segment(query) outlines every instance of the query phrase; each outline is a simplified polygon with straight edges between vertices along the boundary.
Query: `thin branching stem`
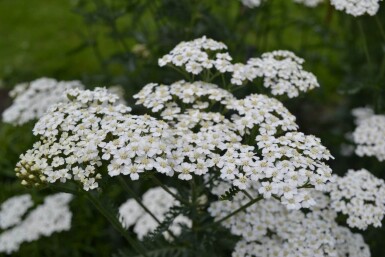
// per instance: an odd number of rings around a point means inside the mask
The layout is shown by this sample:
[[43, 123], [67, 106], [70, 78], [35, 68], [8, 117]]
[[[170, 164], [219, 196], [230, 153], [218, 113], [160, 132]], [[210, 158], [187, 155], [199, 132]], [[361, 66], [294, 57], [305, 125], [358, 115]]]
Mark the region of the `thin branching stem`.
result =
[[115, 214], [111, 213], [111, 211], [105, 207], [95, 195], [89, 192], [87, 192], [84, 194], [86, 197], [95, 207], [111, 224], [127, 241], [139, 254], [144, 257], [148, 257], [148, 256], [144, 247], [134, 240], [123, 227], [119, 221]]
[[[133, 197], [136, 202], [141, 206], [143, 210], [147, 213], [148, 213], [160, 226], [161, 222], [147, 207], [143, 204], [141, 200], [136, 194], [129, 186], [125, 180], [122, 176], [119, 176], [118, 178], [120, 183], [125, 191], [132, 197]], [[175, 235], [168, 229], [167, 230], [168, 232], [173, 239], [176, 239]]]
[[251, 200], [246, 204], [222, 218], [216, 221], [210, 225], [208, 226], [215, 225], [219, 224], [235, 215], [242, 211], [246, 210], [246, 209], [262, 199], [263, 199], [263, 196], [259, 196], [256, 198]]
[[366, 37], [361, 21], [358, 21], [358, 26], [362, 37], [364, 52], [369, 66], [371, 66], [371, 60], [368, 47]]
[[188, 206], [189, 205], [191, 204], [187, 201], [181, 198], [177, 195], [174, 193], [157, 178], [155, 176], [151, 176], [152, 180], [163, 189], [177, 200], [182, 203], [183, 203]]
[[384, 41], [385, 44], [385, 31], [381, 22], [379, 18], [377, 17], [379, 16], [375, 16], [375, 19], [377, 24], [379, 28], [380, 33]]
[[242, 190], [243, 193], [251, 200], [253, 200], [253, 198], [246, 190]]
[[192, 250], [195, 251], [196, 251], [198, 242], [197, 233], [197, 213], [197, 191], [195, 182], [194, 178], [190, 181], [191, 191], [191, 209], [192, 207], [191, 214], [192, 222], [193, 240], [193, 246]]

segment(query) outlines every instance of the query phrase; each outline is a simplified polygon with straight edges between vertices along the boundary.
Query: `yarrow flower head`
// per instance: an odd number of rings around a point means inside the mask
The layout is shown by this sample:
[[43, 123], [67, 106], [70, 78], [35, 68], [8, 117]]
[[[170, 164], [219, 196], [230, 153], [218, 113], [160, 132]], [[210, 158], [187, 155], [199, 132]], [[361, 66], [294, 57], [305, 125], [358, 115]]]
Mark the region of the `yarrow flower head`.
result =
[[[43, 236], [49, 236], [55, 232], [68, 231], [71, 227], [72, 212], [70, 210], [68, 205], [72, 199], [72, 195], [64, 193], [59, 193], [45, 198], [44, 203], [38, 206], [27, 214], [24, 220], [20, 219], [20, 213], [25, 211], [26, 207], [17, 207], [18, 204], [26, 203], [31, 208], [30, 196], [24, 195], [16, 198], [12, 198], [1, 206], [8, 206], [12, 202], [13, 205], [11, 209], [6, 211], [7, 215], [13, 210], [16, 217], [12, 222], [8, 222], [6, 227], [12, 223], [12, 227], [0, 234], [0, 253], [5, 253], [10, 254], [18, 251], [20, 245], [24, 242], [31, 242], [37, 240]], [[0, 218], [2, 220], [4, 216], [4, 211], [2, 211]]]
[[15, 196], [10, 198], [4, 202], [2, 204], [0, 208], [0, 228], [2, 229], [6, 229], [20, 223], [21, 220], [23, 215], [33, 206], [33, 202], [31, 196], [28, 194], [23, 194], [25, 195]]
[[331, 207], [336, 211], [341, 212], [348, 216], [347, 222], [350, 227], [355, 227], [364, 230], [370, 225], [377, 227], [381, 227], [381, 221], [385, 214], [385, 182], [381, 179], [377, 178], [364, 168], [360, 170], [349, 170], [344, 177], [336, 177], [335, 183], [332, 183], [328, 185], [330, 191]]
[[374, 115], [374, 111], [372, 108], [368, 107], [360, 107], [358, 108], [353, 108], [351, 112], [355, 119], [354, 121], [355, 125], [360, 125], [361, 123], [362, 122], [368, 118], [369, 118]]
[[[354, 16], [361, 16], [367, 14], [374, 16], [378, 11], [380, 6], [379, 5], [380, 0], [331, 0], [330, 4], [334, 6], [338, 10]], [[326, 1], [324, 0], [292, 0], [296, 3], [302, 4], [308, 7], [316, 7], [321, 3]], [[242, 4], [250, 8], [254, 8], [260, 6], [264, 0], [240, 0]]]
[[[239, 99], [227, 90], [215, 84], [202, 81], [189, 82], [179, 81], [170, 85], [148, 84], [135, 97], [138, 103], [160, 116], [160, 120], [147, 115], [139, 116], [130, 114], [130, 108], [118, 103], [118, 97], [99, 88], [94, 91], [75, 89], [66, 92], [68, 101], [51, 107], [35, 126], [34, 133], [41, 138], [33, 148], [22, 155], [16, 169], [17, 174], [25, 185], [61, 182], [72, 180], [78, 181], [85, 191], [99, 187], [98, 182], [106, 173], [110, 176], [129, 175], [132, 180], [137, 180], [142, 172], [156, 172], [170, 176], [176, 175], [180, 180], [190, 180], [195, 176], [215, 175], [218, 179], [227, 181], [233, 186], [242, 190], [254, 186], [263, 197], [279, 199], [288, 209], [298, 209], [312, 204], [312, 197], [306, 192], [310, 186], [322, 191], [326, 184], [332, 180], [331, 171], [325, 162], [332, 157], [327, 149], [323, 146], [318, 138], [299, 132], [294, 116], [276, 99], [263, 95], [255, 94]], [[165, 64], [192, 49], [195, 54], [202, 50], [215, 51], [225, 49], [224, 44], [205, 38], [179, 44], [165, 60]], [[263, 59], [284, 62], [280, 59], [290, 59], [296, 73], [302, 60], [290, 53], [281, 51], [265, 55]], [[305, 91], [304, 86], [294, 71], [284, 65], [286, 69], [270, 70], [288, 81], [298, 84], [300, 90]], [[193, 57], [189, 54], [180, 65], [184, 65]]]
[[[313, 203], [310, 210], [306, 213], [299, 210], [293, 210], [289, 211], [277, 201], [263, 199], [221, 223], [230, 230], [232, 234], [243, 237], [237, 244], [232, 255], [233, 257], [248, 256], [266, 256], [270, 257], [279, 256], [317, 256], [321, 257], [328, 256], [370, 256], [370, 252], [361, 235], [352, 233], [348, 229], [341, 227], [335, 222], [336, 214], [333, 210], [328, 209], [329, 203], [329, 198], [321, 193], [313, 191], [313, 196], [316, 200], [317, 204]], [[255, 188], [250, 188], [248, 197], [241, 193], [237, 194], [232, 201], [225, 200], [211, 203], [209, 210], [210, 214], [217, 220], [224, 218], [230, 213], [236, 210], [250, 201], [249, 196], [255, 199], [259, 195]], [[222, 182], [212, 189], [213, 194], [220, 196], [229, 188], [228, 184]], [[354, 243], [354, 248], [351, 244]]]
[[362, 119], [361, 118], [358, 125], [353, 133], [353, 142], [357, 145], [355, 151], [358, 156], [372, 156], [376, 157], [380, 161], [385, 161], [385, 115], [373, 115], [368, 118]]
[[[155, 230], [159, 225], [157, 221], [148, 213], [133, 199], [129, 199], [119, 207], [119, 218], [124, 227], [128, 229], [130, 227], [134, 225], [134, 231], [140, 240], [141, 240], [149, 233]], [[169, 212], [170, 208], [181, 204], [178, 201], [160, 187], [156, 187], [145, 192], [142, 198], [142, 202], [157, 219], [161, 223], [165, 220], [167, 212]], [[182, 230], [181, 226], [182, 224], [187, 227], [191, 227], [191, 220], [182, 215], [174, 217], [173, 221], [169, 228], [169, 229], [175, 236], [179, 236]], [[165, 231], [164, 235], [167, 239], [171, 239], [169, 234]], [[172, 193], [176, 193], [175, 188], [168, 188]]]
[[[172, 115], [168, 113], [167, 117], [176, 129], [176, 137], [173, 145], [182, 150], [172, 152], [170, 162], [180, 179], [191, 180], [192, 174], [203, 175], [212, 170], [219, 170], [220, 178], [230, 182], [235, 186], [241, 189], [247, 189], [252, 182], [262, 180], [266, 181], [261, 187], [261, 192], [266, 189], [265, 198], [273, 197], [281, 198], [284, 204], [293, 209], [301, 208], [301, 203], [305, 202], [304, 198], [306, 189], [298, 190], [302, 186], [307, 185], [322, 190], [324, 186], [331, 178], [331, 169], [322, 161], [331, 158], [329, 151], [321, 144], [319, 139], [296, 132], [298, 127], [295, 122], [295, 118], [278, 100], [262, 95], [250, 95], [244, 99], [238, 100], [232, 95], [214, 85], [201, 82], [195, 83], [178, 82], [169, 86], [153, 84], [147, 85], [136, 97], [140, 103], [149, 108], [153, 107], [154, 99], [158, 99], [157, 103], [163, 104], [161, 98], [165, 99], [175, 110]], [[215, 94], [217, 99], [211, 99], [211, 103], [219, 103], [234, 113], [229, 119], [217, 113], [204, 112], [199, 110], [189, 108]], [[247, 145], [242, 142], [244, 137], [252, 137], [254, 145]], [[276, 135], [283, 132], [288, 132], [278, 137]], [[206, 86], [206, 90], [202, 90], [202, 85]], [[182, 109], [187, 105], [187, 109]]]
[[[293, 53], [288, 51], [280, 50], [262, 54], [262, 58], [252, 58], [248, 60], [247, 65], [250, 69], [256, 70], [256, 77], [260, 76], [264, 77], [264, 86], [270, 89], [273, 95], [286, 95], [291, 98], [299, 96], [299, 92], [306, 92], [319, 86], [316, 77], [311, 73], [304, 70], [302, 66], [304, 60], [298, 57]], [[247, 78], [241, 78], [241, 82]]]
[[[101, 178], [101, 175], [97, 172], [96, 168], [101, 166], [102, 156], [98, 155], [101, 150], [98, 145], [100, 144], [104, 146], [103, 141], [111, 129], [108, 125], [112, 122], [114, 124], [120, 123], [124, 128], [124, 122], [117, 119], [123, 114], [129, 113], [131, 109], [122, 105], [114, 105], [118, 100], [117, 96], [110, 94], [104, 89], [97, 89], [93, 92], [87, 90], [73, 89], [66, 92], [68, 101], [54, 105], [48, 111], [36, 124], [34, 130], [34, 134], [40, 137], [41, 141], [35, 143], [34, 148], [28, 151], [21, 156], [21, 160], [17, 165], [16, 171], [18, 176], [23, 180], [22, 183], [32, 185], [47, 182], [53, 183], [58, 180], [65, 181], [73, 178], [79, 181], [83, 184], [84, 189], [96, 188], [98, 185], [96, 180]], [[117, 131], [115, 126], [114, 133], [122, 133], [122, 130]], [[111, 158], [108, 155], [104, 158]]]
[[[298, 57], [292, 52], [281, 50], [263, 54], [261, 58], [251, 58], [246, 64], [240, 63], [231, 64], [232, 58], [228, 53], [218, 53], [219, 50], [226, 50], [227, 46], [221, 42], [204, 37], [190, 41], [179, 43], [170, 53], [158, 60], [161, 67], [168, 64], [182, 68], [189, 73], [196, 75], [200, 74], [204, 69], [209, 70], [214, 67], [217, 73], [231, 73], [232, 76], [231, 83], [235, 85], [241, 85], [246, 81], [252, 81], [260, 77], [264, 78], [264, 86], [270, 89], [273, 95], [288, 95], [290, 98], [299, 96], [299, 92], [305, 92], [313, 89], [319, 86], [316, 77], [311, 73], [304, 70], [302, 66], [304, 60]], [[202, 92], [202, 87], [210, 87], [210, 84], [202, 85], [192, 83], [189, 90], [186, 87], [186, 95], [183, 100], [192, 100], [193, 88], [199, 93]], [[165, 100], [171, 100], [167, 87], [157, 87], [156, 97], [163, 96]], [[157, 84], [149, 84], [147, 90], [143, 90], [141, 94], [136, 96], [142, 99], [144, 95], [149, 93]], [[156, 110], [164, 107], [164, 101], [161, 101], [158, 105], [156, 100], [146, 100], [153, 103], [152, 108]], [[177, 91], [173, 94], [179, 94], [179, 98], [185, 92]], [[171, 86], [178, 90], [177, 84]], [[215, 78], [215, 72], [210, 75]], [[178, 84], [185, 83], [184, 81], [175, 83]], [[196, 88], [200, 86], [200, 89]]]
[[184, 104], [184, 108], [206, 110], [209, 108], [213, 101], [214, 101], [225, 105], [236, 99], [229, 91], [225, 90], [214, 84], [198, 81], [191, 83], [184, 81], [179, 81], [169, 85], [160, 85], [153, 83], [146, 85], [139, 93], [133, 96], [137, 99], [136, 104], [140, 104], [156, 113], [161, 111], [162, 118], [168, 120], [174, 118], [183, 111], [178, 105]]
[[66, 90], [76, 88], [85, 88], [79, 81], [56, 81], [55, 79], [45, 78], [41, 78], [30, 82], [17, 85], [10, 93], [10, 97], [14, 98], [13, 104], [3, 112], [3, 122], [10, 123], [16, 125], [21, 125], [38, 118], [42, 117], [51, 105], [66, 100], [65, 96], [63, 95]]
[[192, 41], [184, 42], [179, 43], [170, 53], [162, 57], [158, 62], [161, 67], [169, 64], [173, 65], [177, 67], [182, 67], [188, 72], [196, 75], [200, 73], [205, 69], [210, 69], [215, 67], [217, 70], [223, 73], [231, 70], [231, 65], [230, 61], [232, 60], [231, 56], [226, 52], [221, 52], [227, 49], [226, 45], [220, 42], [208, 38], [204, 37], [196, 39]]
[[360, 16], [365, 14], [374, 15], [378, 12], [379, 8], [379, 2], [382, 0], [331, 0], [331, 3], [337, 10], [344, 11], [348, 14], [355, 16]]
[[[295, 3], [298, 3], [303, 4], [308, 7], [315, 7], [321, 3], [325, 1], [323, 0], [294, 0]], [[259, 6], [266, 0], [239, 0], [243, 3], [242, 4], [250, 8], [260, 7]]]

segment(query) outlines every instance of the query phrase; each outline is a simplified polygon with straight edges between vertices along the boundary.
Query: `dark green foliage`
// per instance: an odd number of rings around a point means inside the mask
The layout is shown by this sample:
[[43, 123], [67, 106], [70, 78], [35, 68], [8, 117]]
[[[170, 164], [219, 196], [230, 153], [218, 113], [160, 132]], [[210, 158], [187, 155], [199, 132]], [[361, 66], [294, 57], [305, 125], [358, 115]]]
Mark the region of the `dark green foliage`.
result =
[[219, 199], [225, 201], [223, 200], [227, 200], [231, 201], [241, 190], [238, 187], [232, 186], [231, 188], [222, 195], [219, 198]]
[[[152, 242], [153, 244], [147, 248], [147, 253], [149, 257], [167, 257], [171, 256], [176, 257], [180, 257], [189, 256], [187, 255], [186, 254], [186, 248], [170, 245], [170, 243], [164, 240], [159, 240], [161, 241]], [[130, 249], [123, 249], [118, 251], [118, 253], [114, 254], [113, 257], [138, 257], [142, 256], [134, 252]]]
[[158, 226], [155, 230], [149, 233], [144, 237], [143, 241], [146, 242], [154, 242], [158, 240], [163, 238], [163, 233], [167, 232], [169, 227], [173, 222], [175, 218], [179, 215], [187, 214], [189, 212], [188, 208], [174, 206], [169, 209], [169, 211], [165, 213], [164, 218], [164, 219]]

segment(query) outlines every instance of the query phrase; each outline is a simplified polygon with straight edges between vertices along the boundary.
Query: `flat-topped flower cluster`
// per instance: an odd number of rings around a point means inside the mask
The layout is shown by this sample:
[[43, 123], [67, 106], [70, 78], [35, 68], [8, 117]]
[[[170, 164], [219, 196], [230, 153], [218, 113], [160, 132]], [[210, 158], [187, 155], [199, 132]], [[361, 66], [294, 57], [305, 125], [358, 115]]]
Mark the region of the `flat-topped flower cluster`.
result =
[[[361, 257], [370, 256], [370, 252], [361, 235], [352, 233], [349, 229], [338, 225], [336, 221], [338, 211], [348, 216], [347, 224], [351, 227], [366, 229], [368, 225], [380, 226], [385, 213], [385, 200], [384, 195], [385, 185], [384, 181], [376, 178], [366, 170], [355, 171], [351, 170], [343, 177], [336, 177], [336, 182], [330, 184], [325, 194], [315, 190], [309, 192], [318, 204], [310, 206], [309, 211], [305, 213], [299, 210], [293, 210], [289, 211], [276, 201], [264, 199], [252, 205], [244, 211], [240, 212], [226, 220], [221, 224], [230, 229], [231, 233], [242, 237], [234, 249], [233, 256], [276, 256], [279, 251], [284, 256], [352, 256]], [[237, 194], [232, 201], [225, 200], [211, 203], [209, 211], [216, 220], [220, 220], [258, 196], [258, 185], [254, 184], [248, 191], [248, 194]], [[232, 186], [225, 182], [219, 182], [212, 190], [213, 194], [220, 197]]]
[[[382, 0], [330, 0], [330, 4], [335, 7], [336, 10], [343, 11], [348, 14], [355, 16], [360, 16], [365, 14], [374, 15], [378, 12], [379, 6], [379, 2]], [[324, 0], [294, 0], [294, 2], [302, 4], [308, 7], [315, 7], [322, 3], [327, 2]], [[241, 0], [242, 4], [250, 8], [259, 7], [265, 0]]]
[[0, 210], [0, 229], [4, 230], [0, 235], [0, 253], [5, 253], [10, 254], [18, 251], [22, 243], [35, 241], [44, 236], [46, 237], [56, 232], [67, 231], [71, 228], [72, 211], [69, 208], [69, 204], [73, 197], [69, 194], [63, 193], [59, 193], [47, 197], [44, 199], [44, 203], [31, 210], [30, 209], [34, 204], [30, 195], [27, 194], [13, 197], [2, 203]]
[[[18, 175], [26, 185], [61, 182], [72, 180], [79, 181], [85, 190], [98, 188], [98, 180], [105, 176], [129, 175], [132, 180], [137, 180], [140, 173], [154, 171], [171, 176], [175, 174], [182, 180], [191, 180], [193, 175], [200, 176], [213, 171], [222, 179], [230, 182], [240, 189], [246, 189], [254, 182], [262, 182], [260, 190], [266, 198], [275, 197], [290, 209], [298, 209], [312, 204], [312, 198], [307, 192], [307, 187], [314, 187], [319, 190], [323, 190], [327, 182], [332, 179], [331, 169], [323, 162], [331, 158], [329, 151], [323, 146], [318, 138], [298, 132], [294, 116], [276, 99], [260, 94], [249, 95], [243, 99], [238, 99], [229, 91], [216, 85], [202, 81], [189, 82], [179, 81], [169, 86], [156, 84], [148, 84], [135, 97], [138, 103], [160, 114], [161, 119], [130, 114], [130, 108], [118, 103], [118, 97], [98, 87], [95, 91], [76, 89], [66, 91], [67, 100], [51, 107], [35, 126], [33, 133], [41, 138], [33, 148], [22, 155], [16, 169]], [[176, 66], [184, 66], [188, 72], [188, 62], [200, 63], [205, 72], [210, 72], [214, 66], [221, 72], [215, 64], [221, 58], [213, 59], [213, 66], [208, 65], [211, 52], [227, 48], [224, 44], [204, 37], [192, 41], [179, 44], [172, 52], [161, 59], [160, 64], [171, 63]], [[270, 81], [286, 79], [295, 85], [287, 84], [287, 88], [304, 91], [314, 88], [302, 86], [301, 82], [276, 66], [267, 64], [265, 74]], [[280, 51], [273, 54], [298, 66], [302, 61], [291, 53]], [[275, 59], [268, 54], [263, 59]], [[211, 111], [217, 105], [220, 111]], [[260, 63], [258, 69], [262, 70], [264, 66]], [[105, 173], [101, 167], [107, 167]], [[273, 89], [272, 94], [278, 93]]]
[[3, 122], [10, 123], [16, 125], [21, 125], [33, 120], [38, 119], [44, 115], [48, 108], [52, 105], [65, 100], [66, 98], [64, 94], [67, 89], [78, 88], [82, 89], [85, 87], [78, 81], [59, 81], [49, 78], [42, 78], [26, 83], [16, 85], [14, 89], [10, 93], [10, 95], [14, 100], [11, 106], [3, 112]]
[[[375, 115], [371, 109], [364, 109], [368, 111], [361, 110], [357, 117], [357, 126], [353, 133], [353, 142], [357, 145], [355, 151], [358, 156], [372, 156], [376, 157], [380, 161], [385, 161], [385, 115]], [[356, 113], [358, 112], [356, 109]]]
[[[9, 94], [13, 101], [12, 105], [5, 110], [2, 115], [2, 121], [14, 125], [21, 125], [40, 118], [46, 113], [49, 107], [60, 102], [64, 102], [68, 101], [65, 92], [70, 89], [83, 89], [86, 87], [79, 81], [58, 81], [54, 79], [43, 77], [29, 82], [17, 84]], [[124, 90], [120, 85], [108, 87], [108, 91], [122, 97], [124, 94]], [[120, 103], [125, 103], [121, 97], [120, 99]]]
[[196, 75], [203, 73], [207, 73], [211, 74], [212, 71], [222, 74], [230, 73], [232, 77], [230, 82], [234, 85], [244, 85], [247, 81], [252, 82], [259, 77], [264, 79], [263, 87], [270, 88], [272, 95], [288, 95], [290, 98], [299, 96], [299, 92], [305, 92], [313, 89], [319, 86], [317, 79], [313, 74], [304, 70], [302, 65], [305, 61], [291, 52], [282, 50], [265, 53], [260, 57], [256, 58], [250, 58], [246, 64], [240, 63], [232, 64], [232, 58], [227, 51], [227, 46], [222, 43], [203, 37], [192, 41], [184, 42], [179, 44], [168, 54], [159, 59], [159, 66], [171, 65], [177, 68], [183, 68], [189, 73]]

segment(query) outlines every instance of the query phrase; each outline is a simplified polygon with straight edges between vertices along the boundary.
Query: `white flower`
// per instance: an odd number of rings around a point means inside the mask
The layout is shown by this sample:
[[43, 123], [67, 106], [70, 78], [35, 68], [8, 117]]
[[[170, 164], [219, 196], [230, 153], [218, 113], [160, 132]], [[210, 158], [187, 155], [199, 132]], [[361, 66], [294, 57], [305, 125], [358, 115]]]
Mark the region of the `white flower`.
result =
[[174, 169], [179, 173], [178, 178], [184, 180], [190, 180], [192, 179], [192, 175], [189, 173], [194, 173], [195, 171], [195, 166], [189, 163], [183, 163], [180, 165], [175, 167]]

